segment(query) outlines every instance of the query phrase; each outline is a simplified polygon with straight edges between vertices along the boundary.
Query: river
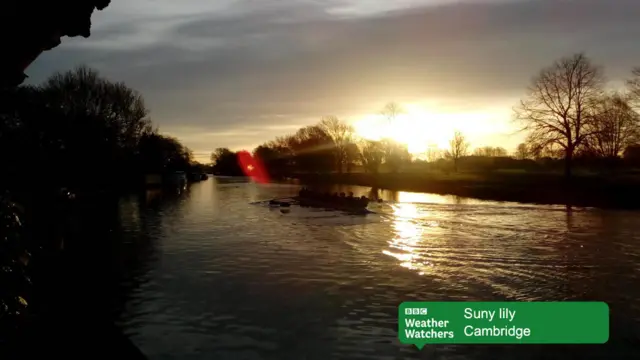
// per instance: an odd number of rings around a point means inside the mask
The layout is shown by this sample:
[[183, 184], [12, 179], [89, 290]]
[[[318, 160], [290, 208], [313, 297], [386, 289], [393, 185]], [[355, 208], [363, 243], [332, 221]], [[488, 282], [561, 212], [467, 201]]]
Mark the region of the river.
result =
[[[145, 199], [132, 197], [120, 201], [122, 243], [120, 247], [122, 300], [118, 314], [118, 325], [150, 359], [546, 359], [640, 358], [638, 339], [640, 333], [640, 213], [634, 212], [498, 203], [426, 194], [381, 192], [384, 203], [370, 205], [377, 214], [350, 216], [293, 207], [288, 214], [251, 202], [293, 194], [297, 189], [288, 185], [260, 185], [233, 180], [211, 178], [177, 193], [148, 192]], [[591, 300], [606, 301], [611, 309], [611, 336], [607, 345], [503, 346], [426, 346], [422, 351], [397, 341], [397, 305], [407, 300], [426, 301], [470, 300]], [[353, 187], [346, 189], [365, 196], [369, 189]]]

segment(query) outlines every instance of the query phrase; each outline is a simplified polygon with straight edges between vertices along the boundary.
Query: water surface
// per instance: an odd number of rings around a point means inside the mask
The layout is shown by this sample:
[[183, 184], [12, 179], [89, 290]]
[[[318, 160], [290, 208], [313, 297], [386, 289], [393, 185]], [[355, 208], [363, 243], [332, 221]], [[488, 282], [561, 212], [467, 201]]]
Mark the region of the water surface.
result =
[[[297, 189], [287, 185], [263, 186], [224, 179], [210, 179], [178, 193], [149, 192], [145, 199], [128, 198], [121, 202], [123, 274], [122, 289], [128, 294], [120, 312], [119, 324], [150, 359], [549, 359], [640, 358], [638, 343], [640, 328], [640, 223], [638, 213], [604, 210], [498, 203], [425, 194], [380, 192], [386, 202], [370, 206], [378, 214], [357, 216], [295, 208], [288, 215], [251, 202], [293, 194]], [[595, 300], [608, 302], [612, 312], [611, 341], [606, 345], [570, 346], [427, 346], [421, 351], [397, 341], [397, 305], [407, 300], [428, 301]], [[350, 187], [358, 195], [367, 195], [367, 188]]]

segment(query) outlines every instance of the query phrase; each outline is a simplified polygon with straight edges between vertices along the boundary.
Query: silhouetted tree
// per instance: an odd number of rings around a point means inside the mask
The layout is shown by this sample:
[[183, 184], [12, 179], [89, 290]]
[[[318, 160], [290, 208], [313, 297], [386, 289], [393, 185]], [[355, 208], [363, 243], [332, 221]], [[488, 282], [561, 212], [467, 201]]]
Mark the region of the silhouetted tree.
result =
[[573, 56], [562, 58], [543, 70], [533, 81], [528, 90], [527, 98], [522, 100], [519, 106], [515, 110], [516, 118], [524, 124], [523, 129], [530, 133], [530, 146], [534, 148], [543, 148], [553, 144], [559, 146], [564, 150], [565, 166], [565, 173], [566, 177], [571, 177], [572, 160], [576, 149], [590, 136], [589, 127], [595, 120], [593, 116], [596, 104], [602, 92], [603, 76], [601, 69], [593, 65], [589, 59], [583, 54], [577, 54]]
[[631, 105], [636, 108], [640, 107], [640, 67], [635, 67], [632, 71], [632, 77], [627, 82], [627, 86], [629, 93], [628, 95], [630, 104]]
[[461, 132], [456, 130], [453, 138], [449, 143], [449, 149], [445, 153], [445, 158], [452, 160], [454, 165], [454, 171], [458, 171], [458, 163], [460, 159], [468, 154], [469, 143], [466, 140], [464, 136]]
[[474, 151], [474, 155], [478, 156], [493, 157], [503, 157], [507, 155], [507, 151], [504, 148], [500, 147], [496, 147], [487, 146], [480, 148], [476, 148]]
[[230, 176], [241, 176], [245, 174], [243, 170], [240, 165], [237, 153], [232, 151], [227, 148], [217, 148], [211, 155], [211, 160], [213, 168], [214, 174]]
[[270, 142], [256, 147], [253, 152], [253, 156], [260, 160], [264, 165], [266, 171], [271, 178], [281, 178], [288, 174], [289, 170], [290, 157], [287, 150], [280, 147], [274, 142]]
[[374, 174], [378, 174], [381, 165], [384, 159], [385, 155], [384, 148], [380, 141], [367, 140], [363, 140], [361, 147], [361, 155], [363, 167], [366, 172]]
[[151, 133], [143, 136], [140, 142], [139, 150], [140, 168], [146, 173], [156, 173], [163, 174], [178, 171], [182, 171], [186, 172], [190, 170], [193, 160], [193, 156], [191, 151], [180, 143], [176, 138], [155, 133]]
[[636, 144], [632, 145], [628, 145], [623, 154], [625, 162], [631, 166], [638, 167], [640, 167], [640, 144]]
[[23, 179], [27, 173], [21, 164], [38, 162], [49, 175], [48, 184], [77, 188], [111, 188], [131, 182], [140, 172], [137, 160], [139, 143], [142, 137], [153, 132], [142, 97], [123, 83], [114, 83], [100, 77], [98, 73], [85, 67], [79, 67], [72, 71], [54, 74], [41, 85], [20, 87], [9, 95], [13, 100], [10, 106], [3, 101], [3, 129], [0, 133], [1, 147], [12, 146], [13, 159], [3, 158], [6, 171], [14, 174], [17, 179]]
[[336, 163], [335, 167], [338, 173], [342, 173], [345, 166], [349, 168], [348, 164], [351, 160], [349, 157], [349, 146], [352, 142], [353, 136], [353, 127], [333, 116], [328, 116], [323, 118], [318, 126], [332, 139], [334, 146], [333, 156]]
[[520, 160], [524, 160], [529, 158], [531, 155], [529, 148], [526, 143], [522, 143], [518, 145], [516, 149], [515, 154], [516, 159]]
[[615, 94], [601, 98], [598, 103], [594, 115], [594, 120], [590, 125], [589, 131], [593, 134], [585, 140], [585, 148], [600, 157], [612, 159], [620, 156], [627, 146], [634, 144], [639, 140], [640, 132], [640, 117], [631, 107], [625, 98], [619, 94]]
[[354, 140], [353, 138], [346, 146], [346, 172], [351, 173], [353, 166], [361, 162], [361, 157], [360, 150]]
[[425, 153], [425, 157], [426, 161], [431, 162], [435, 162], [438, 160], [442, 159], [444, 156], [444, 150], [440, 149], [435, 146], [429, 146]]
[[335, 162], [334, 153], [335, 146], [332, 138], [321, 126], [314, 125], [302, 128], [293, 135], [287, 138], [288, 146], [293, 152], [295, 166], [297, 171], [308, 173], [329, 173], [334, 167]]
[[[135, 157], [139, 141], [143, 135], [152, 132], [151, 123], [147, 116], [148, 111], [140, 94], [122, 83], [114, 83], [102, 78], [96, 71], [81, 65], [74, 70], [52, 75], [40, 88], [45, 102], [44, 106], [51, 115], [58, 131], [56, 137], [61, 147], [63, 171], [68, 173], [70, 179], [78, 179], [88, 176], [99, 176], [108, 183], [126, 181], [116, 174], [131, 173], [135, 168]], [[80, 170], [85, 176], [76, 173], [77, 164], [84, 164]]]
[[381, 115], [390, 123], [397, 119], [398, 116], [404, 113], [404, 109], [398, 104], [394, 102], [391, 102], [386, 104], [380, 112]]
[[407, 164], [411, 161], [411, 156], [406, 145], [398, 142], [391, 139], [384, 139], [380, 142], [380, 146], [382, 147], [384, 155], [384, 162], [388, 168], [390, 172], [395, 173], [403, 166]]

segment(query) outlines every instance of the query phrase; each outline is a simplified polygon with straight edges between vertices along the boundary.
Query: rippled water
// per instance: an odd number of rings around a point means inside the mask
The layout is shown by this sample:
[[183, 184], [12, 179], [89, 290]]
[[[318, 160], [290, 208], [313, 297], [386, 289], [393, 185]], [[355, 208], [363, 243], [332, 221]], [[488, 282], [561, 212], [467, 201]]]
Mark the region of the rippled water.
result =
[[[543, 359], [640, 358], [638, 339], [640, 332], [640, 213], [486, 202], [424, 194], [382, 193], [390, 201], [370, 207], [378, 213], [359, 217], [293, 207], [288, 215], [251, 202], [292, 194], [297, 189], [286, 185], [260, 185], [211, 179], [194, 185], [181, 194], [148, 193], [147, 200], [125, 199], [122, 205], [124, 275], [121, 288], [128, 294], [120, 315], [120, 324], [132, 339], [151, 359]], [[612, 312], [611, 339], [606, 346], [427, 346], [421, 351], [397, 341], [397, 305], [408, 300], [428, 301], [453, 300], [607, 300]], [[367, 188], [350, 188], [358, 195], [366, 195]]]

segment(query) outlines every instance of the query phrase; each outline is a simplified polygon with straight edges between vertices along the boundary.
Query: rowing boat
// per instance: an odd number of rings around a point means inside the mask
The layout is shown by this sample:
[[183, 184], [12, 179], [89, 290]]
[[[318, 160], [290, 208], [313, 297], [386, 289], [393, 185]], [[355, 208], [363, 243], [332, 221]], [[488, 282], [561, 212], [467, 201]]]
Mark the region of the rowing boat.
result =
[[375, 214], [375, 212], [368, 209], [364, 206], [358, 206], [358, 204], [342, 204], [331, 201], [324, 201], [317, 199], [302, 198], [298, 196], [293, 197], [279, 198], [254, 202], [253, 204], [267, 204], [269, 207], [289, 210], [290, 205], [294, 205], [304, 207], [319, 208], [329, 210], [343, 211], [352, 214]]
[[332, 201], [323, 201], [319, 199], [314, 199], [297, 197], [293, 197], [292, 199], [294, 203], [300, 206], [305, 207], [320, 208], [343, 211], [351, 213], [370, 213], [372, 212], [365, 207], [361, 206], [357, 204], [341, 203], [337, 203]]

